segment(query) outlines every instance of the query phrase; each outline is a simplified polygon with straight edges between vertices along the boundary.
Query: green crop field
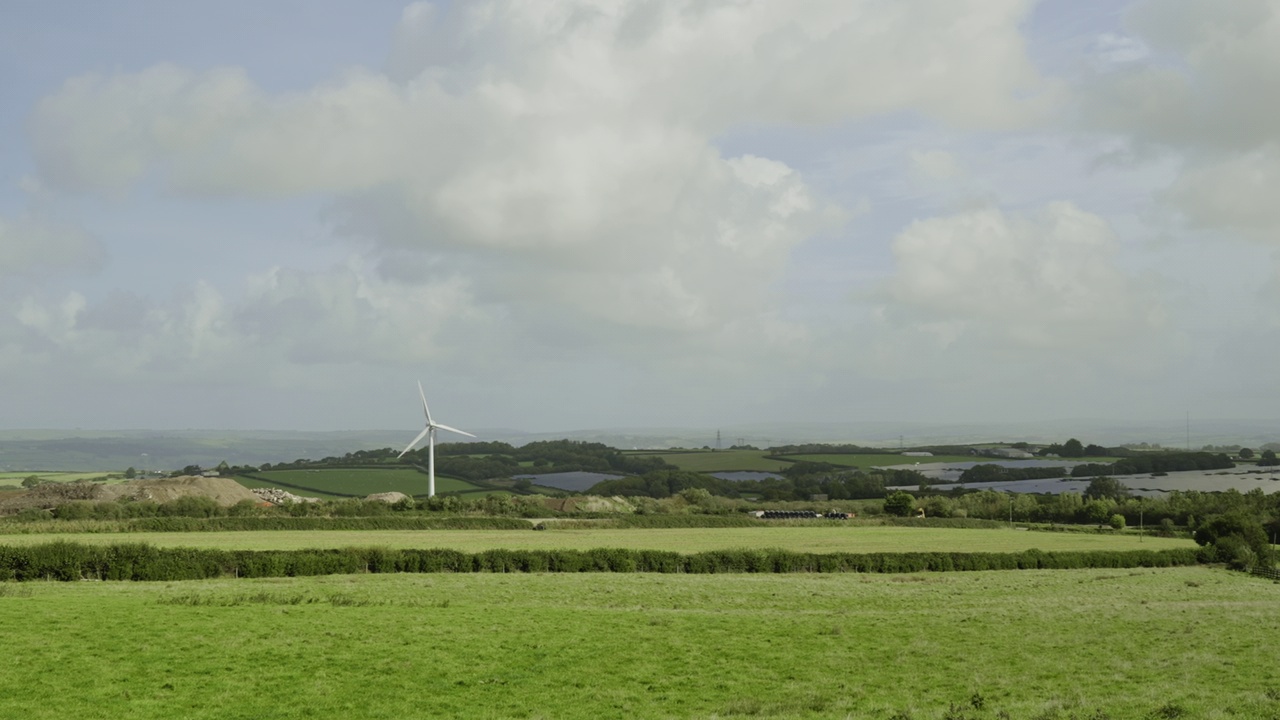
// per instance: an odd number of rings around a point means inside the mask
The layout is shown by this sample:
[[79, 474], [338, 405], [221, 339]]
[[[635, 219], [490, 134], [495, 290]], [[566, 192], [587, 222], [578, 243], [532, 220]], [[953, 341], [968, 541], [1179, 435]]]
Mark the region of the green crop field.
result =
[[682, 470], [700, 472], [761, 471], [776, 472], [789, 467], [790, 463], [766, 458], [768, 451], [750, 450], [722, 450], [720, 451], [694, 451], [663, 453], [646, 452], [641, 454], [658, 457]]
[[1192, 547], [1192, 541], [1122, 534], [1034, 532], [999, 529], [949, 529], [873, 526], [838, 526], [812, 527], [762, 524], [759, 528], [606, 529], [552, 529], [540, 532], [515, 530], [257, 531], [134, 533], [79, 533], [0, 535], [0, 544], [30, 544], [55, 541], [107, 544], [125, 542], [144, 542], [161, 547], [201, 547], [225, 549], [285, 549], [381, 546], [396, 548], [450, 548], [470, 552], [494, 549], [589, 549], [605, 547], [674, 551], [687, 553], [740, 548], [776, 548], [801, 552], [1012, 552], [1033, 549], [1046, 551], [1166, 549]]
[[[236, 477], [237, 481], [248, 487], [281, 487], [299, 494], [308, 494], [328, 498], [347, 496], [363, 497], [370, 494], [396, 491], [411, 495], [425, 495], [428, 491], [428, 479], [426, 474], [410, 468], [336, 468], [275, 470], [256, 473], [254, 478]], [[436, 474], [436, 493], [473, 493], [484, 494], [488, 492], [467, 481]], [[296, 488], [304, 488], [310, 492], [301, 491]]]
[[54, 472], [38, 471], [36, 472], [0, 472], [0, 486], [19, 486], [24, 479], [33, 475], [39, 477], [42, 481], [51, 482], [73, 482], [79, 480], [91, 480], [106, 479], [110, 474], [119, 474], [106, 471], [94, 472]]
[[0, 621], [6, 629], [0, 664], [0, 718], [373, 718], [828, 717], [997, 720], [1001, 718], [1269, 718], [1280, 714], [1280, 631], [1275, 620], [1280, 585], [1226, 570], [1195, 567], [1177, 569], [1018, 571], [905, 575], [378, 575], [159, 583], [0, 583]]
[[829, 453], [821, 454], [787, 455], [789, 459], [796, 462], [806, 461], [827, 463], [864, 469], [877, 466], [897, 466], [907, 469], [914, 464], [975, 462], [981, 462], [982, 458], [960, 455], [940, 455], [928, 457], [910, 457], [895, 453], [875, 454], [841, 454]]

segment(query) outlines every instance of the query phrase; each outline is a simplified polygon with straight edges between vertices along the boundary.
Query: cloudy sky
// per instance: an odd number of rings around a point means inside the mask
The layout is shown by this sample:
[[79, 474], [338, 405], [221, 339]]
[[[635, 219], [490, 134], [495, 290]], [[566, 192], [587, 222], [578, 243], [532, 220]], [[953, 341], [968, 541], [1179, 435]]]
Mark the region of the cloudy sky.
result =
[[416, 380], [422, 379], [439, 419], [456, 426], [547, 431], [612, 427], [711, 427], [760, 422], [1130, 420], [1280, 417], [1280, 120], [1280, 0], [913, 0], [488, 0], [410, 3], [367, 0], [12, 2], [0, 7], [0, 427], [363, 429], [416, 425]]

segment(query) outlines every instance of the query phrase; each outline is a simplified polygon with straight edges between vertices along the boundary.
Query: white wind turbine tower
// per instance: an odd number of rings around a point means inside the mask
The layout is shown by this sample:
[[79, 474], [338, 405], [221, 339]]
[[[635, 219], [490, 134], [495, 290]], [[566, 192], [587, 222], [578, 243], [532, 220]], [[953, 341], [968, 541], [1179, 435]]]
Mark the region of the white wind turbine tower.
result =
[[426, 427], [400, 454], [397, 459], [401, 458], [424, 438], [428, 437], [429, 456], [428, 454], [429, 497], [433, 497], [435, 493], [434, 454], [434, 445], [437, 428], [474, 438], [475, 435], [449, 426], [434, 422], [430, 414], [420, 380], [418, 385], [423, 408], [426, 420]]

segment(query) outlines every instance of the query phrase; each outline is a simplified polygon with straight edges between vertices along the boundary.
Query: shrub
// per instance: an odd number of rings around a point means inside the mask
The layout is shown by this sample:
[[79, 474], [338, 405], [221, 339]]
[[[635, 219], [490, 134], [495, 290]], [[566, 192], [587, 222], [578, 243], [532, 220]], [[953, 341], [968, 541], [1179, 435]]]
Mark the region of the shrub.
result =
[[1126, 522], [1124, 516], [1120, 514], [1113, 514], [1110, 519], [1110, 526], [1116, 530], [1121, 530], [1125, 528]]
[[123, 508], [119, 503], [113, 502], [103, 502], [97, 504], [94, 509], [94, 518], [101, 520], [117, 520], [125, 517], [125, 512]]
[[915, 506], [915, 497], [909, 493], [902, 491], [898, 491], [887, 496], [884, 502], [884, 512], [890, 515], [904, 517], [913, 513]]
[[227, 515], [235, 517], [247, 516], [257, 514], [260, 510], [257, 504], [254, 500], [246, 499], [238, 502], [227, 509]]
[[52, 519], [54, 515], [51, 510], [36, 508], [28, 508], [19, 512], [14, 518], [16, 521], [27, 522], [46, 521]]
[[[1249, 568], [1256, 562], [1269, 567], [1274, 561], [1273, 551], [1266, 533], [1259, 521], [1241, 512], [1235, 512], [1210, 517], [1197, 528], [1194, 534], [1195, 541], [1202, 546], [1213, 548], [1212, 555], [1220, 562], [1227, 562], [1234, 566], [1247, 559]], [[1242, 554], [1239, 549], [1239, 544], [1247, 547], [1252, 553], [1251, 557]]]
[[75, 501], [59, 505], [54, 511], [54, 516], [61, 520], [76, 520], [92, 518], [94, 515], [94, 505], [87, 501]]

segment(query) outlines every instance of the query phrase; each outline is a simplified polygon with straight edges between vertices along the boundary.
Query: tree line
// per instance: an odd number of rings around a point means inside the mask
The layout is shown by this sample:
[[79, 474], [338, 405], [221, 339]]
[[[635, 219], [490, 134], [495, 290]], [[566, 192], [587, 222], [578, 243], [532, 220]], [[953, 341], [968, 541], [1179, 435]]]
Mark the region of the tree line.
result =
[[[638, 474], [675, 467], [656, 456], [629, 455], [615, 448], [599, 443], [566, 440], [535, 441], [518, 447], [505, 442], [442, 443], [435, 447], [435, 463], [437, 472], [444, 475], [475, 481], [504, 478], [523, 473], [552, 473], [576, 471], [627, 474]], [[412, 450], [399, 459], [399, 452], [391, 448], [357, 451], [338, 457], [327, 457], [320, 460], [299, 459], [289, 463], [266, 464], [256, 468], [230, 467], [229, 473], [242, 474], [260, 471], [336, 467], [384, 466], [407, 463], [425, 466], [428, 462], [428, 448]]]

